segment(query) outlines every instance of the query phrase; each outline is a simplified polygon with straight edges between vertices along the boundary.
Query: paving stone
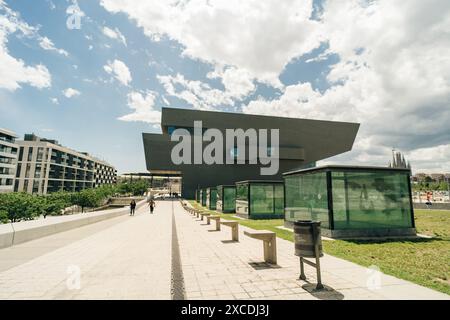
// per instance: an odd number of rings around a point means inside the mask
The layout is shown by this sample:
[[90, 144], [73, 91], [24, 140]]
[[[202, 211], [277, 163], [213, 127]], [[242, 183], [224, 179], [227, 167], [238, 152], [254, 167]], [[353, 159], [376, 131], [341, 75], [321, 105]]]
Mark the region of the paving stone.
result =
[[[239, 243], [223, 243], [230, 235], [226, 232], [208, 232], [200, 223], [193, 220], [180, 206], [179, 210], [175, 210], [175, 218], [182, 257], [182, 264], [190, 267], [183, 270], [184, 276], [192, 280], [185, 283], [187, 290], [194, 285], [193, 275], [205, 274], [209, 277], [197, 278], [197, 287], [202, 291], [210, 289], [212, 284], [221, 279], [225, 281], [228, 289], [236, 299], [284, 299], [288, 300], [321, 299], [389, 299], [400, 298], [411, 299], [427, 297], [434, 299], [449, 299], [450, 296], [422, 287], [400, 279], [382, 274], [381, 281], [382, 290], [370, 291], [367, 286], [368, 269], [338, 258], [326, 255], [321, 259], [322, 275], [322, 282], [332, 290], [321, 293], [309, 292], [308, 282], [299, 280], [299, 258], [294, 255], [294, 243], [277, 238], [277, 247], [278, 267], [272, 267], [263, 263], [263, 251], [261, 241], [246, 237], [243, 232], [249, 228], [240, 225]], [[305, 266], [305, 272], [308, 280], [311, 284], [316, 282], [316, 270], [309, 266]]]

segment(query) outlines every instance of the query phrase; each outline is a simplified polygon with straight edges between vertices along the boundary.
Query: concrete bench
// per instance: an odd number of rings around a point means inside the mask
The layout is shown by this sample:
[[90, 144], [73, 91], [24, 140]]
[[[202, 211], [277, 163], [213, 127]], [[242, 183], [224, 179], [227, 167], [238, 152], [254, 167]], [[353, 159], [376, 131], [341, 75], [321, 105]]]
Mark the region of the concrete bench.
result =
[[239, 223], [235, 221], [222, 221], [221, 224], [228, 227], [231, 227], [232, 233], [232, 241], [234, 241], [238, 242], [239, 240]]
[[263, 230], [249, 230], [244, 232], [245, 235], [251, 238], [263, 241], [264, 255], [264, 261], [268, 263], [277, 264], [276, 239], [276, 233], [271, 231]]
[[221, 230], [220, 225], [220, 216], [207, 216], [207, 223], [208, 225], [211, 224], [211, 220], [214, 220], [216, 223], [216, 231], [220, 231]]
[[207, 217], [211, 215], [210, 213], [202, 212], [201, 214], [200, 212], [201, 220], [202, 221], [204, 221], [204, 217]]

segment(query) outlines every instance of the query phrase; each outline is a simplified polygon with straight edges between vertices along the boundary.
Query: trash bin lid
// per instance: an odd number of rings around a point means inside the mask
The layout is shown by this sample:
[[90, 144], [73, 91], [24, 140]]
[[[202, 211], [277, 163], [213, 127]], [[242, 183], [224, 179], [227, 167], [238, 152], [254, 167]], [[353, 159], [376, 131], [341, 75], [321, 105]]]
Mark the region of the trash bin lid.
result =
[[316, 225], [320, 226], [321, 224], [321, 222], [320, 221], [304, 220], [299, 220], [293, 223], [295, 224], [293, 225], [298, 226], [307, 226]]

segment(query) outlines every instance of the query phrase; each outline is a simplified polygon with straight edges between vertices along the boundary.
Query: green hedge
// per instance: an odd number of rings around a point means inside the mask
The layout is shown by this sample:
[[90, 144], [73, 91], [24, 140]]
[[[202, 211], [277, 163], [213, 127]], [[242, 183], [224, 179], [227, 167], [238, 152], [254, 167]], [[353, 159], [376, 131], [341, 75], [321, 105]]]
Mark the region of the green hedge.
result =
[[41, 216], [56, 215], [60, 215], [63, 209], [76, 205], [80, 206], [83, 213], [85, 208], [93, 208], [101, 206], [105, 200], [115, 195], [131, 194], [136, 196], [143, 195], [147, 190], [149, 186], [146, 181], [137, 181], [130, 183], [124, 183], [112, 186], [104, 186], [93, 189], [86, 189], [79, 192], [58, 192], [47, 195], [33, 195], [25, 193], [10, 193], [0, 194], [0, 223], [14, 222], [32, 220]]

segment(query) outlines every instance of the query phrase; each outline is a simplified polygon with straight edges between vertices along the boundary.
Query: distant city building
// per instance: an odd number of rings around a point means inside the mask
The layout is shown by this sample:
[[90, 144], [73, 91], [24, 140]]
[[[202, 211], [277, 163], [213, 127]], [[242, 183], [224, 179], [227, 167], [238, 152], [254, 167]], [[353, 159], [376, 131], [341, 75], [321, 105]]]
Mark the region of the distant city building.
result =
[[393, 149], [392, 155], [392, 159], [388, 166], [389, 168], [402, 169], [411, 169], [410, 163], [406, 161], [404, 156], [403, 156], [401, 152], [397, 152], [394, 150]]
[[423, 173], [418, 173], [413, 176], [413, 180], [420, 183], [420, 182], [424, 182], [426, 180], [427, 176], [427, 174]]
[[17, 137], [14, 133], [8, 130], [0, 128], [0, 193], [12, 192], [14, 187], [14, 182], [16, 170], [17, 161], [18, 145], [14, 142]]
[[147, 180], [151, 188], [156, 189], [166, 189], [171, 192], [181, 194], [182, 189], [181, 188], [182, 180], [177, 172], [170, 172], [167, 171], [163, 172], [158, 172], [148, 173], [150, 172], [142, 173], [125, 173], [118, 177], [118, 182], [127, 183], [133, 182], [141, 180]]
[[433, 173], [435, 174], [431, 174], [430, 176], [432, 180], [439, 183], [445, 181], [446, 179], [445, 180], [445, 175], [441, 173]]
[[418, 173], [413, 176], [413, 181], [418, 183], [425, 182], [437, 182], [435, 183], [447, 182], [450, 178], [450, 173], [445, 173], [447, 174], [441, 173], [426, 174], [424, 173]]
[[19, 148], [18, 162], [14, 187], [14, 191], [41, 194], [45, 194], [60, 191], [80, 191], [87, 188], [94, 188], [108, 184], [112, 184], [116, 182], [117, 172], [115, 168], [109, 164], [86, 153], [76, 151], [60, 145], [56, 140], [52, 140], [41, 138], [33, 134], [26, 134], [23, 141], [17, 141]]

